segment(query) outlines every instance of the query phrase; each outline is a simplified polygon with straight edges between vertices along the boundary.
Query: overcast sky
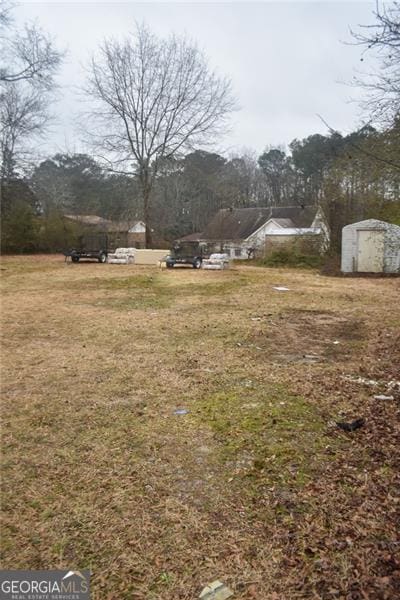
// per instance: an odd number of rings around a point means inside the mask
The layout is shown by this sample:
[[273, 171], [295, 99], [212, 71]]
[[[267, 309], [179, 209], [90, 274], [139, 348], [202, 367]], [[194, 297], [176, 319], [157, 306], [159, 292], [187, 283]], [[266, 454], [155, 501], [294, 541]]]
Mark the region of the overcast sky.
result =
[[79, 109], [79, 102], [74, 87], [82, 83], [84, 77], [82, 67], [104, 37], [126, 35], [132, 30], [134, 20], [145, 21], [157, 34], [186, 33], [202, 47], [208, 56], [211, 66], [232, 79], [234, 90], [241, 108], [232, 118], [232, 132], [219, 142], [219, 150], [228, 154], [248, 147], [259, 153], [268, 145], [288, 144], [294, 137], [301, 138], [316, 132], [327, 133], [326, 128], [318, 118], [319, 113], [334, 128], [347, 133], [361, 124], [358, 103], [350, 100], [360, 97], [361, 92], [346, 85], [366, 63], [360, 63], [361, 49], [345, 43], [351, 41], [350, 28], [373, 22], [373, 2], [264, 2], [182, 3], [54, 2], [26, 2], [19, 5], [14, 14], [18, 23], [35, 20], [53, 36], [58, 46], [68, 51], [59, 79], [63, 91], [55, 108], [59, 122], [41, 145], [41, 152], [84, 151], [73, 117]]

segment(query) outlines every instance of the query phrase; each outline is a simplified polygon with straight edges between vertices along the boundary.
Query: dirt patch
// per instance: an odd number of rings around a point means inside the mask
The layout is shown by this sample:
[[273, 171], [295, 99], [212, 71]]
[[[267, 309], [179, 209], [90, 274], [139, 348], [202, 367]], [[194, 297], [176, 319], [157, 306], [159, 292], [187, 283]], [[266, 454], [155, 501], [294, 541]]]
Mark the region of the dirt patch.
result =
[[280, 363], [289, 363], [293, 362], [313, 364], [329, 360], [335, 362], [348, 360], [349, 354], [358, 351], [367, 336], [365, 324], [363, 320], [330, 311], [323, 311], [303, 309], [289, 309], [264, 318], [260, 318], [253, 328], [252, 333], [246, 341], [262, 352], [258, 354], [259, 360], [269, 360]]

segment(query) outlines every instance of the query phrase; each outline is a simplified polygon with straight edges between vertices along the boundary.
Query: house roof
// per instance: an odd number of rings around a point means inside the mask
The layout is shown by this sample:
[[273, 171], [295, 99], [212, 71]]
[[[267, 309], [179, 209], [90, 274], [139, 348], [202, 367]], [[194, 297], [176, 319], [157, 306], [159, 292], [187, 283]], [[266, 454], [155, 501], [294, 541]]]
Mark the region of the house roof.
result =
[[105, 227], [112, 223], [108, 220], [96, 215], [74, 215], [69, 214], [64, 216], [65, 218], [81, 223], [85, 225], [96, 226], [103, 226]]
[[191, 241], [195, 242], [200, 241], [204, 239], [204, 234], [200, 232], [195, 232], [179, 238], [179, 241], [187, 241], [187, 242]]
[[277, 224], [284, 228], [287, 228], [294, 227], [294, 224], [292, 220], [291, 219], [277, 218], [273, 218], [273, 221]]
[[127, 232], [138, 223], [143, 223], [140, 220], [115, 222], [101, 217], [96, 215], [65, 215], [66, 218], [80, 223], [84, 225], [92, 226], [101, 228], [105, 231], [114, 232]]
[[226, 240], [231, 239], [246, 239], [256, 231], [270, 219], [279, 220], [282, 227], [292, 227], [301, 228], [310, 227], [317, 213], [317, 207], [305, 206], [287, 206], [283, 207], [273, 207], [229, 209], [221, 209], [213, 218], [207, 226], [202, 237], [212, 240], [222, 239]]
[[111, 222], [110, 220], [110, 225], [108, 225], [108, 231], [113, 232], [128, 232], [138, 224], [144, 223], [143, 222], [139, 220], [134, 220], [136, 221], [129, 221]]

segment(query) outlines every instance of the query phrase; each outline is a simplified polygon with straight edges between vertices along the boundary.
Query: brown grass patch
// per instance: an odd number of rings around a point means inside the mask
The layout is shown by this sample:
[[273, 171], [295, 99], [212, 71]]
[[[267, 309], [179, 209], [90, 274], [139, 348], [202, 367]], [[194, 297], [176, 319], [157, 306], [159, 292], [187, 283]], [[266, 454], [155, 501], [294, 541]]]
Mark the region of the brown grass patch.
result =
[[[390, 387], [394, 401], [377, 402], [372, 395], [387, 391], [400, 363], [398, 281], [389, 279], [334, 279], [303, 271], [241, 267], [224, 273], [187, 270], [159, 271], [155, 269], [92, 264], [66, 265], [61, 257], [6, 257], [2, 262], [3, 316], [2, 390], [3, 394], [2, 566], [6, 568], [91, 568], [93, 597], [103, 600], [195, 599], [204, 585], [219, 577], [235, 591], [235, 598], [269, 600], [395, 598], [399, 587], [397, 496], [398, 486], [398, 388]], [[366, 418], [366, 426], [350, 435], [339, 431], [330, 422], [358, 416]], [[360, 376], [378, 381], [374, 389], [354, 380]], [[271, 289], [278, 284], [291, 288], [285, 294]], [[187, 408], [187, 415], [175, 415], [176, 408]]]

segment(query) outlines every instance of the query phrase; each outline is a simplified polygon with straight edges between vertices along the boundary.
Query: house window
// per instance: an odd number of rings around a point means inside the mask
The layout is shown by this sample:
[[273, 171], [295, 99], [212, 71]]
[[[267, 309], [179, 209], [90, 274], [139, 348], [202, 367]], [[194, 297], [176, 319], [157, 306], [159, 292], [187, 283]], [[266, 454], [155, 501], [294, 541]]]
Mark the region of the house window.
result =
[[241, 249], [242, 248], [235, 248], [235, 257], [241, 257], [242, 252]]

